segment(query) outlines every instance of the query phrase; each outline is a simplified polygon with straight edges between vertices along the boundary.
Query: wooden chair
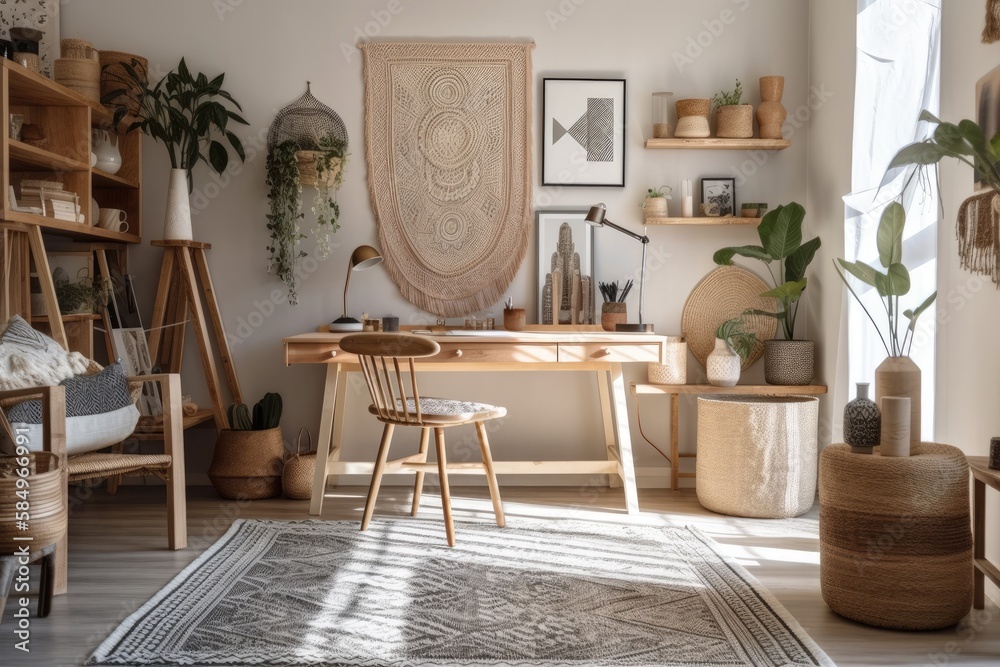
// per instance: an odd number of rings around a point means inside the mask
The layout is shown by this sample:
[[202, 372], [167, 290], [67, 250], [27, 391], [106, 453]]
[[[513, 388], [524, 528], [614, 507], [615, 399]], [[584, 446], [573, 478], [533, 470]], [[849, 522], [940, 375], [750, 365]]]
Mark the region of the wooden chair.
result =
[[[357, 355], [372, 399], [369, 411], [385, 424], [361, 525], [362, 532], [367, 528], [372, 516], [383, 475], [388, 471], [408, 471], [416, 473], [411, 515], [417, 516], [425, 473], [438, 471], [448, 545], [455, 546], [455, 534], [450, 502], [448, 471], [460, 469], [464, 472], [478, 471], [486, 476], [498, 527], [505, 527], [505, 521], [500, 494], [485, 426], [486, 421], [506, 416], [506, 408], [483, 404], [419, 396], [414, 359], [434, 356], [440, 352], [440, 346], [429, 338], [403, 333], [365, 333], [346, 336], [339, 343], [344, 352]], [[465, 424], [475, 424], [482, 458], [482, 463], [447, 463], [444, 429]], [[421, 431], [419, 454], [389, 461], [388, 455], [395, 426], [419, 427]], [[437, 467], [427, 462], [430, 432], [434, 429], [437, 457]], [[403, 381], [407, 372], [410, 381]]]

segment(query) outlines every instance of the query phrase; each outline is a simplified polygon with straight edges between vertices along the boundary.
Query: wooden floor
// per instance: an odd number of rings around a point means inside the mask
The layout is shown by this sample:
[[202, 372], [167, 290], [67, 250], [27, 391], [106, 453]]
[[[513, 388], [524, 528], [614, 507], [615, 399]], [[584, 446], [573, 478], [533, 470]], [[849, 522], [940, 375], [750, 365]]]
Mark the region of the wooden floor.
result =
[[[832, 613], [822, 601], [819, 585], [818, 522], [816, 508], [803, 517], [790, 520], [747, 520], [713, 514], [700, 507], [692, 490], [648, 490], [639, 492], [643, 514], [635, 518], [624, 515], [622, 491], [596, 487], [577, 489], [503, 488], [508, 525], [540, 520], [634, 521], [654, 525], [695, 525], [708, 533], [770, 590], [839, 666], [912, 665], [1000, 665], [1000, 612], [995, 605], [971, 615], [957, 628], [931, 633], [909, 633], [880, 630], [850, 622]], [[82, 665], [93, 649], [125, 618], [207, 547], [238, 518], [307, 519], [308, 502], [279, 499], [244, 504], [219, 499], [209, 487], [189, 488], [189, 549], [179, 552], [166, 551], [164, 494], [163, 487], [123, 487], [115, 499], [98, 490], [70, 511], [70, 593], [56, 598], [49, 619], [31, 619], [31, 654], [14, 650], [14, 597], [9, 602], [0, 629], [0, 667], [42, 666], [55, 667]], [[492, 520], [491, 506], [484, 488], [453, 488], [456, 520]], [[326, 502], [323, 518], [360, 521], [365, 488], [338, 488]], [[411, 498], [406, 488], [384, 487], [375, 518], [406, 514]], [[437, 496], [425, 496], [420, 515], [429, 518], [440, 517], [440, 504]]]

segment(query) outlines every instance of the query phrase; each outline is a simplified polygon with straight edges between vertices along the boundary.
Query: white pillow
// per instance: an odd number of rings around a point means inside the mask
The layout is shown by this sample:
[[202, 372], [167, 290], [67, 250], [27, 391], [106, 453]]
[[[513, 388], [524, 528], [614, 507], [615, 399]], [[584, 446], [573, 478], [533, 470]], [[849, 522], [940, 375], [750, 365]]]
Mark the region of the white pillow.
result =
[[0, 336], [0, 391], [57, 385], [68, 378], [85, 373], [88, 369], [90, 362], [79, 352], [67, 352], [55, 340], [36, 331], [21, 316], [15, 315], [6, 325]]
[[[66, 418], [66, 443], [68, 455], [84, 453], [101, 449], [125, 440], [133, 433], [141, 414], [133, 403], [129, 405], [114, 411], [99, 414]], [[27, 448], [32, 451], [43, 451], [43, 424], [12, 423], [16, 434], [27, 437]]]

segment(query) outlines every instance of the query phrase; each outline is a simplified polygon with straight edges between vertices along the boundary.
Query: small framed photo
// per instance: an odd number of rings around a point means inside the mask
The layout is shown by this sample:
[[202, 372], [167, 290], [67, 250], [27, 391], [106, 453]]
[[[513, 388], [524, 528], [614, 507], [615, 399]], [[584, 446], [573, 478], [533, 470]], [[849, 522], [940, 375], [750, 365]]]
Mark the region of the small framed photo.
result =
[[546, 78], [543, 80], [542, 185], [625, 187], [626, 80], [621, 79]]
[[736, 209], [735, 184], [735, 178], [726, 177], [701, 178], [703, 215], [711, 217], [723, 217], [734, 216]]
[[589, 208], [540, 210], [536, 211], [538, 280], [537, 284], [538, 322], [544, 325], [573, 324], [594, 324], [594, 291], [596, 287], [594, 280], [594, 227], [585, 221]]

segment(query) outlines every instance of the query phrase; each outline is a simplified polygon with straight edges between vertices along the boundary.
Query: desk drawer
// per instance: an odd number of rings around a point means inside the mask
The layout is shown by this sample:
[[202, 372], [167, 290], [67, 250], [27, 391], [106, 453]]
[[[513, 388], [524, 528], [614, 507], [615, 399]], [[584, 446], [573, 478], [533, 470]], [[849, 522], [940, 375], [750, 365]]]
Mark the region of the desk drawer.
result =
[[595, 343], [593, 344], [559, 344], [559, 359], [560, 363], [569, 362], [607, 362], [614, 363], [637, 362], [660, 362], [660, 345], [654, 344]]
[[343, 352], [336, 343], [296, 343], [295, 345], [286, 347], [286, 364], [318, 363], [337, 362], [347, 364], [358, 363], [357, 356]]
[[419, 363], [554, 363], [558, 361], [558, 347], [554, 344], [537, 344], [499, 345], [476, 343], [441, 343], [441, 352], [434, 357], [418, 360]]

